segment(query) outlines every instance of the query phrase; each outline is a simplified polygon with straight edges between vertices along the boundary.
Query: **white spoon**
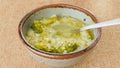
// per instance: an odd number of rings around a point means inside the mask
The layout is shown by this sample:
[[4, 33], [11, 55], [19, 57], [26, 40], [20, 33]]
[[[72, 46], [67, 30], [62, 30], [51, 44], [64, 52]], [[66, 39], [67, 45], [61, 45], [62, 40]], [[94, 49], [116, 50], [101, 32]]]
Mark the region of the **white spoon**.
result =
[[102, 22], [95, 24], [85, 26], [79, 29], [77, 29], [68, 25], [62, 24], [56, 25], [52, 27], [56, 30], [58, 30], [66, 32], [78, 32], [90, 29], [103, 27], [107, 26], [116, 25], [120, 24], [120, 18], [116, 18], [118, 19], [109, 20], [109, 21]]

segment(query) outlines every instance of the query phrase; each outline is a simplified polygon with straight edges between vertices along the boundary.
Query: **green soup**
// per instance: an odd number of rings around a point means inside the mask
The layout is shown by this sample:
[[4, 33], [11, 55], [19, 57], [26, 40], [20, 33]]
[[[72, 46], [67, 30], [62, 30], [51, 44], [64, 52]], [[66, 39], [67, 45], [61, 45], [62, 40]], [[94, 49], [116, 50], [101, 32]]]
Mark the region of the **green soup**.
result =
[[84, 26], [86, 24], [82, 21], [77, 19], [70, 16], [57, 16], [55, 15], [50, 17], [39, 19], [41, 20], [34, 20], [33, 24], [32, 25], [27, 32], [26, 37], [27, 41], [33, 46], [37, 49], [42, 50], [46, 52], [55, 53], [60, 53], [64, 54], [69, 53], [75, 51], [79, 49], [81, 50], [87, 47], [93, 40], [93, 35], [91, 31], [89, 30], [83, 31], [76, 33], [72, 33], [59, 31], [54, 29], [53, 26], [61, 24], [66, 24], [75, 28], [80, 28]]

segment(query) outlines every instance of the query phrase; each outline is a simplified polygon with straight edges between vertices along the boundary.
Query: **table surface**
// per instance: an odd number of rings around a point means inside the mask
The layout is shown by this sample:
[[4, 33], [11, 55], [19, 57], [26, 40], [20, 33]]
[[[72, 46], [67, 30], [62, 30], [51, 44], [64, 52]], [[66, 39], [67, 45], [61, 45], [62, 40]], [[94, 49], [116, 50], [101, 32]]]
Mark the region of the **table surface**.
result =
[[[120, 0], [0, 0], [0, 39], [0, 68], [53, 68], [53, 67], [40, 63], [34, 59], [34, 58], [29, 55], [26, 49], [23, 45], [24, 45], [20, 39], [18, 33], [18, 25], [22, 17], [27, 13], [33, 9], [34, 9], [43, 5], [51, 4], [56, 3], [63, 3], [70, 4], [86, 8], [87, 9], [94, 13], [100, 22], [116, 18], [120, 18]], [[120, 62], [120, 25], [115, 25], [117, 26], [105, 27], [102, 30], [102, 36], [96, 47], [93, 50], [93, 51], [87, 58], [75, 65], [74, 66], [66, 67], [64, 68], [119, 68]]]

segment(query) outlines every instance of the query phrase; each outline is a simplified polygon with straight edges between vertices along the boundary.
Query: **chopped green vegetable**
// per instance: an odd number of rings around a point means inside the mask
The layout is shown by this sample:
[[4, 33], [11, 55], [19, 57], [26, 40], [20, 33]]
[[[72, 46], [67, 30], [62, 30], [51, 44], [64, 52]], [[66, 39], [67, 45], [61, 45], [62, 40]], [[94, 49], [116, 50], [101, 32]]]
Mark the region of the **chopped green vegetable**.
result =
[[41, 23], [45, 25], [49, 25], [53, 23], [57, 20], [57, 16], [51, 16], [53, 17], [44, 18], [40, 20]]
[[66, 47], [66, 49], [68, 53], [73, 51], [77, 49], [77, 48], [80, 46], [75, 43], [69, 43]]
[[43, 28], [42, 30], [43, 26], [40, 21], [36, 20], [35, 20], [31, 27], [35, 32], [35, 33], [39, 33], [43, 32]]

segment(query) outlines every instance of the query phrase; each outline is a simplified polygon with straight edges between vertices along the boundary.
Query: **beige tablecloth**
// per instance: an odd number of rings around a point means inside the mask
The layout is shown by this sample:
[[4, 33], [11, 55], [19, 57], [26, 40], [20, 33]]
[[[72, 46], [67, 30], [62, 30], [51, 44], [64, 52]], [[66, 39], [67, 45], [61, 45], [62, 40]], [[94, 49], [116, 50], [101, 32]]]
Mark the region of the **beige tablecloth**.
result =
[[[25, 14], [33, 9], [43, 5], [55, 3], [62, 3], [71, 4], [86, 8], [87, 9], [94, 13], [100, 22], [120, 17], [120, 0], [0, 0], [0, 68], [53, 68], [53, 67], [40, 63], [34, 59], [34, 58], [29, 55], [26, 49], [23, 45], [23, 44], [19, 38], [18, 33], [18, 26], [19, 22], [21, 19]], [[104, 27], [102, 32], [102, 36], [96, 47], [94, 48], [92, 53], [85, 59], [81, 62], [73, 66], [69, 67], [70, 68], [119, 68], [120, 66], [120, 25], [116, 25], [118, 26]]]

